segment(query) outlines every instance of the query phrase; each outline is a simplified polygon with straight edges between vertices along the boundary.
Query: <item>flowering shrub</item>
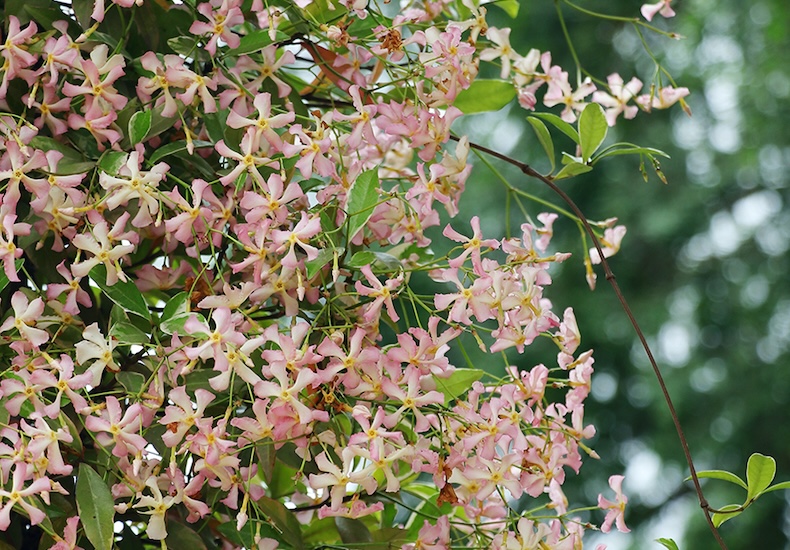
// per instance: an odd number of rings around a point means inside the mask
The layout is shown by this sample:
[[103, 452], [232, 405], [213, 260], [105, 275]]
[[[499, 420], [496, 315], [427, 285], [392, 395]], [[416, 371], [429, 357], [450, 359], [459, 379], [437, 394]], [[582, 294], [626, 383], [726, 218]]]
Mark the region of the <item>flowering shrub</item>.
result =
[[[486, 7], [473, 0], [406, 2], [401, 10], [365, 0], [223, 1], [37, 1], [9, 14], [2, 46], [0, 194], [3, 335], [0, 431], [0, 530], [38, 524], [52, 548], [143, 546], [307, 548], [360, 543], [379, 548], [580, 548], [585, 529], [626, 529], [621, 475], [610, 477], [613, 500], [600, 496], [596, 507], [572, 508], [562, 490], [569, 475], [578, 473], [594, 428], [583, 421], [593, 368], [592, 351], [582, 351], [574, 311], [555, 312], [547, 296], [552, 264], [569, 259], [549, 246], [556, 214], [532, 213], [513, 238], [484, 237], [477, 218], [450, 226], [471, 171], [469, 138], [452, 135], [451, 126], [463, 113], [497, 109], [514, 99], [528, 111], [558, 106], [558, 114], [537, 113], [529, 119], [552, 164], [552, 182], [583, 173], [606, 156], [632, 152], [657, 164], [658, 151], [618, 143], [600, 150], [608, 123], [680, 101], [688, 90], [656, 84], [641, 96], [642, 82], [610, 74], [607, 86], [588, 78], [573, 86], [566, 71], [552, 63], [550, 52], [515, 53], [507, 29], [486, 26]], [[523, 350], [541, 336], [557, 344], [557, 356], [524, 372], [510, 366], [503, 378], [451, 363], [447, 353], [468, 332], [485, 351]], [[599, 224], [603, 248], [586, 254], [589, 283], [594, 284], [592, 264], [617, 251], [626, 230], [611, 220]], [[557, 172], [550, 126], [576, 142]], [[436, 225], [455, 247], [447, 258], [433, 255], [427, 230]], [[443, 286], [434, 296], [419, 295], [412, 282], [427, 276]], [[667, 1], [643, 8], [644, 17], [673, 14]], [[477, 78], [482, 65], [491, 64], [500, 79]]]

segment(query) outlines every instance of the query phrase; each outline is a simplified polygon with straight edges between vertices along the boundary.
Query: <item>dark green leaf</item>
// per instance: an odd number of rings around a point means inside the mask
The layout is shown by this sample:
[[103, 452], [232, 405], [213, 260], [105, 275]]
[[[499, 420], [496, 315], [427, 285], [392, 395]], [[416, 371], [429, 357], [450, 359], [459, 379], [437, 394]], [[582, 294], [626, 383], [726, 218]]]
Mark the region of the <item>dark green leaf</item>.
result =
[[[4, 14], [7, 22], [9, 16], [14, 15], [19, 19], [21, 25], [24, 26], [31, 20], [30, 14], [34, 17], [41, 23], [46, 24], [51, 22], [52, 15], [45, 18], [39, 18], [38, 13], [43, 10], [50, 11], [56, 9], [52, 5], [51, 0], [5, 0], [4, 5]], [[60, 18], [63, 19], [62, 12]]]
[[584, 162], [588, 162], [604, 140], [608, 131], [608, 125], [601, 106], [596, 103], [589, 103], [584, 109], [579, 118], [579, 134], [582, 158]]
[[[10, 282], [3, 269], [0, 273], [0, 291], [2, 291]], [[18, 272], [22, 266], [25, 261], [21, 258], [14, 261], [14, 268], [15, 272]]]
[[434, 375], [433, 378], [436, 384], [437, 390], [444, 394], [445, 398], [445, 404], [449, 404], [454, 399], [461, 397], [471, 388], [473, 383], [484, 376], [485, 371], [478, 369], [459, 368], [452, 373], [449, 378], [439, 378]]
[[364, 523], [357, 519], [342, 517], [335, 517], [335, 523], [338, 531], [341, 537], [342, 542], [349, 544], [355, 544], [370, 543], [374, 541], [370, 531]]
[[128, 129], [128, 135], [131, 145], [133, 146], [139, 143], [143, 142], [151, 128], [152, 124], [152, 111], [147, 109], [142, 111], [139, 111], [132, 116], [129, 122]]
[[318, 520], [314, 519], [305, 527], [303, 532], [304, 542], [307, 544], [321, 545], [320, 544], [330, 540], [338, 540], [340, 535], [335, 524], [334, 518], [328, 517]]
[[754, 453], [749, 458], [747, 464], [747, 502], [759, 496], [765, 489], [769, 487], [775, 476], [776, 470], [776, 463], [775, 458], [758, 453]]
[[320, 250], [316, 258], [305, 262], [305, 266], [307, 271], [307, 278], [311, 279], [328, 263], [333, 260], [335, 254], [341, 255], [345, 249], [336, 249], [328, 248]]
[[227, 522], [221, 523], [218, 527], [219, 532], [228, 540], [238, 546], [241, 546], [247, 548], [254, 548], [254, 523], [248, 521], [246, 525], [240, 530], [237, 529], [235, 522]]
[[540, 119], [531, 116], [527, 118], [534, 131], [540, 143], [544, 149], [551, 164], [551, 172], [553, 172], [555, 168], [555, 155], [553, 142], [550, 134], [546, 126]]
[[139, 316], [150, 321], [150, 316], [148, 307], [142, 294], [138, 288], [130, 281], [123, 281], [119, 280], [112, 286], [108, 285], [106, 281], [107, 272], [104, 265], [100, 264], [91, 269], [89, 276], [103, 292], [107, 296], [115, 303], [126, 311]]
[[196, 370], [186, 375], [185, 385], [188, 392], [194, 395], [195, 389], [205, 389], [211, 391], [213, 391], [208, 380], [218, 375], [218, 373], [212, 370], [207, 370]]
[[238, 47], [227, 51], [224, 55], [234, 57], [258, 51], [276, 42], [281, 42], [289, 39], [288, 35], [278, 30], [275, 33], [274, 40], [271, 39], [269, 29], [263, 29], [254, 31], [242, 37]]
[[[167, 537], [164, 542], [169, 550], [206, 550], [206, 546], [198, 533], [188, 526], [178, 521], [169, 521], [167, 525]], [[236, 525], [231, 523], [234, 527]]]
[[108, 335], [115, 337], [121, 344], [146, 344], [150, 342], [150, 336], [129, 322], [120, 322], [113, 325]]
[[356, 253], [344, 264], [348, 267], [355, 268], [360, 268], [370, 264], [374, 271], [381, 271], [390, 273], [399, 270], [401, 266], [401, 262], [394, 256], [387, 253], [364, 250]]
[[562, 132], [573, 140], [577, 144], [579, 144], [580, 140], [578, 133], [571, 125], [563, 120], [558, 116], [551, 113], [534, 113], [532, 116], [538, 117], [547, 122]]
[[80, 463], [76, 491], [77, 505], [81, 522], [87, 537], [96, 550], [112, 550], [114, 534], [113, 526], [114, 518], [113, 498], [109, 488], [104, 480], [88, 464]]
[[459, 92], [453, 104], [465, 114], [469, 114], [485, 112], [496, 111], [502, 108], [513, 100], [516, 96], [516, 90], [513, 84], [507, 81], [495, 79], [476, 79], [469, 88]]
[[352, 240], [358, 231], [363, 228], [372, 215], [375, 206], [379, 199], [378, 186], [379, 188], [378, 170], [375, 168], [361, 173], [352, 184], [348, 192], [347, 210], [348, 218], [347, 222], [348, 226], [348, 241]]
[[205, 52], [197, 44], [196, 36], [178, 36], [168, 39], [167, 42], [168, 46], [176, 53], [193, 59], [198, 57], [202, 58], [206, 57]]
[[258, 441], [255, 445], [255, 451], [258, 461], [258, 465], [265, 481], [268, 486], [272, 485], [276, 460], [276, 450], [272, 441]]
[[30, 144], [33, 148], [45, 151], [55, 150], [60, 152], [64, 155], [60, 162], [81, 162], [85, 160], [83, 156], [79, 152], [65, 144], [52, 138], [44, 136], [35, 136], [30, 142]]
[[257, 503], [262, 512], [268, 517], [278, 531], [282, 533], [283, 540], [292, 546], [297, 550], [302, 550], [304, 547], [301, 530], [301, 526], [291, 510], [289, 510], [279, 501], [265, 496], [260, 498]]
[[78, 21], [83, 31], [88, 30], [92, 22], [91, 16], [94, 4], [93, 0], [71, 0], [71, 6]]
[[96, 166], [95, 162], [88, 161], [80, 162], [69, 162], [62, 160], [58, 164], [55, 175], [62, 176], [78, 174], [84, 174], [91, 170]]
[[[174, 155], [178, 153], [187, 152], [187, 143], [184, 139], [180, 141], [177, 141], [158, 148], [154, 152], [147, 160], [150, 165], [154, 165], [159, 161], [167, 156]], [[194, 140], [193, 144], [196, 149], [214, 146], [211, 142], [199, 140]]]
[[172, 128], [175, 122], [179, 120], [179, 116], [166, 117], [161, 114], [165, 108], [165, 105], [161, 105], [154, 108], [151, 112], [151, 126], [147, 133], [147, 138], [152, 138]]
[[116, 374], [116, 378], [121, 385], [131, 394], [137, 395], [137, 394], [141, 393], [145, 386], [146, 380], [145, 376], [136, 372], [120, 372]]

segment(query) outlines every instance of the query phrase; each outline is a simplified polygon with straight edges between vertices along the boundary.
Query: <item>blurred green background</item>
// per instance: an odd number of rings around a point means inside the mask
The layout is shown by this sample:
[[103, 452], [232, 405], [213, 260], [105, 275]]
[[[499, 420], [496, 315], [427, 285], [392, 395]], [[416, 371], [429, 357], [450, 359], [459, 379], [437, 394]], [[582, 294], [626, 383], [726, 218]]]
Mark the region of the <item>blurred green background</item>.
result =
[[[620, 122], [606, 142], [627, 141], [664, 150], [672, 156], [661, 163], [669, 183], [663, 185], [653, 172], [645, 184], [636, 158], [618, 157], [600, 163], [593, 172], [561, 184], [593, 221], [616, 215], [629, 229], [621, 251], [611, 262], [618, 280], [652, 345], [678, 409], [698, 469], [725, 469], [744, 476], [747, 457], [755, 451], [776, 457], [779, 481], [790, 480], [790, 423], [788, 419], [790, 327], [790, 209], [785, 207], [790, 165], [790, 17], [787, 0], [685, 0], [672, 2], [678, 15], [672, 19], [654, 18], [655, 25], [684, 36], [679, 41], [644, 33], [651, 50], [681, 86], [689, 87], [690, 118], [678, 107]], [[718, 548], [707, 528], [690, 483], [682, 482], [688, 471], [666, 405], [637, 339], [600, 269], [597, 291], [586, 289], [579, 234], [572, 221], [559, 220], [552, 246], [575, 254], [556, 275], [548, 294], [558, 312], [573, 305], [582, 333], [582, 349], [594, 348], [596, 373], [585, 417], [599, 429], [592, 443], [602, 460], [586, 460], [579, 483], [568, 481], [569, 495], [577, 504], [594, 502], [610, 474], [625, 472], [630, 504], [625, 517], [633, 533], [586, 539], [585, 548], [604, 541], [611, 550], [661, 548], [653, 539], [672, 536], [683, 550]], [[656, 69], [631, 26], [592, 19], [562, 7], [583, 68], [602, 80], [612, 71], [650, 83]], [[730, 548], [790, 548], [790, 493], [779, 491], [762, 497], [750, 510], [720, 528]], [[468, 117], [456, 131], [545, 171], [549, 166], [526, 121], [526, 111], [514, 106], [496, 113]], [[489, 24], [512, 27], [511, 43], [522, 54], [532, 47], [550, 51], [575, 82], [574, 67], [556, 16], [555, 1], [523, 2], [516, 21], [489, 5]], [[478, 162], [462, 202], [461, 220], [480, 214], [486, 237], [504, 234], [505, 188]], [[641, 1], [578, 0], [583, 8], [617, 15], [638, 15]], [[703, 485], [713, 507], [743, 500], [744, 492], [718, 480]], [[512, 183], [559, 204], [540, 184], [498, 164]], [[546, 360], [546, 355], [530, 351], [520, 359], [523, 369]], [[524, 218], [513, 209], [513, 231]], [[533, 215], [545, 209], [531, 204]]]

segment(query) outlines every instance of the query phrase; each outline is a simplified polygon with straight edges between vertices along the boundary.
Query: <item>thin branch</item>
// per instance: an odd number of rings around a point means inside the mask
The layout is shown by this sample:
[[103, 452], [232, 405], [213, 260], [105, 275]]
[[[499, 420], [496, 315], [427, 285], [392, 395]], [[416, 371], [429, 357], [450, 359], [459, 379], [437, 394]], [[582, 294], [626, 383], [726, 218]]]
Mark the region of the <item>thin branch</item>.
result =
[[[527, 164], [481, 145], [470, 142], [470, 147], [499, 159], [517, 168], [523, 173], [544, 183], [565, 202], [579, 219], [598, 252], [607, 279], [610, 283], [621, 305], [636, 333], [645, 351], [659, 385], [673, 421], [691, 476], [700, 505], [703, 510], [711, 532], [722, 550], [728, 549], [718, 530], [713, 523], [711, 516], [711, 507], [704, 496], [701, 486], [685, 435], [662, 374], [644, 334], [630, 308], [605, 257], [598, 238], [581, 210], [571, 198], [548, 177], [541, 174]], [[457, 142], [458, 137], [452, 136]]]

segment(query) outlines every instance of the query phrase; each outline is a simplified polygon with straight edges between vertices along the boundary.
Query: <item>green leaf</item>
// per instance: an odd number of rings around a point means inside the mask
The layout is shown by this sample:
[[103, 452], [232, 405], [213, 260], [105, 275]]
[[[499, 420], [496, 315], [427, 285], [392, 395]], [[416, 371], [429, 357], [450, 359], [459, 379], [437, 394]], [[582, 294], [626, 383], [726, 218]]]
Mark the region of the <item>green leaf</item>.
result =
[[[698, 478], [706, 478], [723, 480], [740, 486], [743, 488], [748, 490], [747, 484], [738, 476], [730, 472], [719, 470], [705, 470], [697, 473]], [[687, 477], [684, 481], [688, 481], [692, 479], [691, 477]]]
[[[319, 520], [315, 518], [305, 526], [303, 533], [305, 543], [312, 544], [317, 548], [321, 548], [326, 541], [331, 540], [338, 540], [340, 535], [337, 530], [333, 517], [327, 517]], [[369, 547], [365, 546], [366, 550]]]
[[91, 16], [93, 5], [94, 3], [90, 0], [72, 0], [71, 6], [78, 21], [83, 30], [87, 30], [91, 25], [92, 20]]
[[137, 395], [137, 394], [141, 393], [145, 386], [146, 381], [146, 377], [142, 374], [135, 372], [117, 372], [116, 378], [121, 385], [131, 394]]
[[[152, 166], [165, 157], [188, 151], [187, 146], [187, 142], [184, 140], [180, 140], [166, 145], [162, 147], [157, 148], [151, 156], [147, 160], [148, 164]], [[211, 142], [199, 140], [193, 140], [193, 144], [196, 149], [200, 148], [213, 147]]]
[[165, 108], [164, 104], [154, 108], [151, 112], [152, 113], [151, 120], [151, 125], [147, 133], [147, 138], [152, 138], [172, 128], [175, 122], [180, 118], [176, 115], [170, 117], [166, 117], [161, 114]]
[[[0, 291], [1, 291], [11, 282], [6, 275], [4, 270], [0, 272]], [[15, 272], [18, 272], [24, 262], [22, 258], [15, 260], [14, 267]]]
[[342, 517], [336, 517], [334, 521], [343, 543], [350, 544], [370, 543], [374, 541], [370, 531], [364, 523], [358, 519]]
[[99, 169], [112, 176], [118, 175], [120, 168], [127, 162], [128, 158], [127, 153], [118, 151], [106, 151], [101, 157], [98, 162]]
[[275, 33], [274, 40], [271, 39], [269, 29], [263, 29], [254, 31], [242, 37], [241, 37], [239, 46], [226, 52], [223, 57], [234, 57], [258, 51], [275, 42], [281, 42], [289, 39], [290, 36], [278, 30]]
[[502, 108], [513, 100], [516, 96], [516, 90], [513, 84], [507, 81], [495, 79], [477, 79], [472, 82], [470, 87], [458, 93], [453, 105], [460, 109], [465, 114], [469, 114], [496, 111]]
[[564, 166], [554, 177], [555, 181], [572, 177], [591, 171], [592, 167], [586, 164], [581, 163], [577, 162], [571, 162]]
[[[276, 450], [272, 441], [260, 441], [255, 443], [255, 454], [258, 460], [258, 465], [262, 474], [262, 476], [268, 487], [270, 487], [273, 481], [276, 461]], [[272, 492], [269, 493], [274, 496]]]
[[782, 482], [771, 486], [764, 490], [762, 494], [778, 490], [790, 489], [790, 481], [785, 481], [787, 482]]
[[301, 527], [293, 512], [289, 510], [279, 501], [264, 496], [256, 502], [259, 507], [269, 519], [278, 531], [282, 533], [283, 540], [292, 546], [297, 550], [302, 550], [304, 547], [302, 536]]
[[[169, 550], [206, 550], [206, 546], [198, 533], [188, 526], [178, 521], [169, 521], [167, 525], [167, 537], [164, 542]], [[235, 529], [235, 524], [231, 522], [231, 524]]]
[[108, 335], [115, 337], [122, 344], [146, 344], [150, 342], [150, 336], [131, 323], [122, 321], [113, 325]]
[[189, 304], [190, 294], [183, 290], [168, 300], [163, 309], [160, 319], [161, 321], [165, 321], [175, 316], [189, 312]]
[[62, 159], [58, 164], [55, 175], [62, 176], [80, 174], [84, 174], [91, 170], [96, 166], [95, 162], [88, 161], [80, 162], [68, 162]]
[[749, 458], [747, 464], [747, 502], [757, 498], [765, 489], [769, 487], [775, 476], [776, 470], [776, 463], [775, 458], [758, 453], [754, 453]]
[[344, 264], [348, 267], [355, 268], [360, 268], [369, 265], [376, 271], [383, 271], [391, 273], [400, 269], [401, 265], [400, 261], [395, 256], [385, 253], [365, 250], [355, 253], [349, 261]]
[[604, 140], [608, 131], [608, 125], [602, 107], [596, 103], [589, 103], [584, 109], [579, 118], [578, 124], [582, 158], [584, 162], [588, 162]]
[[138, 288], [130, 281], [125, 281], [118, 280], [115, 284], [111, 286], [106, 283], [107, 272], [104, 264], [99, 264], [90, 271], [89, 276], [103, 292], [107, 296], [115, 303], [127, 312], [137, 315], [147, 320], [150, 320], [150, 315], [148, 307], [142, 294]]
[[60, 152], [64, 155], [60, 162], [68, 161], [73, 162], [79, 162], [84, 161], [84, 157], [79, 152], [65, 144], [58, 141], [52, 138], [43, 136], [35, 136], [30, 142], [30, 144], [33, 148], [45, 151], [55, 150]]
[[113, 547], [114, 533], [114, 506], [112, 494], [106, 483], [97, 472], [86, 463], [80, 464], [76, 488], [76, 497], [79, 516], [86, 536], [96, 550], [109, 550]]
[[608, 157], [622, 155], [635, 154], [653, 156], [661, 156], [667, 158], [671, 158], [668, 154], [660, 150], [647, 147], [637, 147], [621, 143], [617, 143], [601, 151], [595, 159], [595, 162]]
[[307, 279], [312, 279], [328, 263], [333, 260], [335, 253], [339, 255], [343, 253], [344, 249], [342, 248], [336, 249], [328, 248], [320, 250], [316, 258], [305, 262], [306, 271], [307, 275]]
[[669, 550], [679, 550], [679, 548], [676, 543], [672, 539], [664, 538], [660, 538], [655, 541], [661, 544], [666, 548]]
[[540, 143], [544, 149], [551, 164], [551, 172], [553, 172], [555, 168], [555, 154], [553, 142], [550, 134], [545, 124], [539, 119], [532, 116], [527, 118]]
[[[169, 318], [167, 320], [160, 322], [160, 329], [167, 334], [172, 335], [176, 333], [181, 337], [189, 335], [184, 327], [187, 320], [194, 315], [198, 315], [198, 321], [205, 322], [205, 318], [196, 313], [182, 313]], [[200, 336], [202, 333], [195, 333], [194, 336]]]
[[511, 19], [515, 19], [518, 15], [520, 4], [519, 0], [496, 0], [490, 4], [503, 10]]
[[375, 168], [364, 172], [358, 176], [351, 186], [348, 192], [347, 211], [348, 217], [347, 221], [348, 227], [347, 237], [350, 242], [359, 230], [363, 228], [372, 215], [379, 198], [378, 187], [379, 187], [378, 170]]
[[255, 531], [254, 522], [248, 521], [242, 529], [238, 530], [235, 522], [227, 522], [221, 523], [218, 527], [218, 531], [229, 541], [235, 545], [247, 548], [252, 548], [255, 546], [254, 541]]
[[742, 506], [735, 504], [732, 504], [724, 506], [719, 509], [723, 512], [732, 511], [729, 513], [717, 513], [713, 514], [711, 518], [714, 525], [717, 528], [725, 522], [741, 514], [743, 510], [735, 511]]
[[473, 383], [484, 376], [485, 371], [478, 369], [459, 368], [452, 373], [449, 378], [440, 378], [433, 376], [438, 391], [444, 394], [445, 398], [445, 404], [449, 404], [454, 399], [461, 397], [471, 388]]
[[581, 142], [577, 131], [568, 123], [563, 120], [558, 116], [551, 113], [534, 113], [533, 116], [537, 117], [547, 122], [562, 132], [573, 140], [577, 145]]
[[143, 142], [151, 128], [152, 122], [152, 111], [147, 109], [142, 111], [139, 111], [132, 116], [128, 125], [128, 135], [131, 145], [133, 146], [139, 143]]

